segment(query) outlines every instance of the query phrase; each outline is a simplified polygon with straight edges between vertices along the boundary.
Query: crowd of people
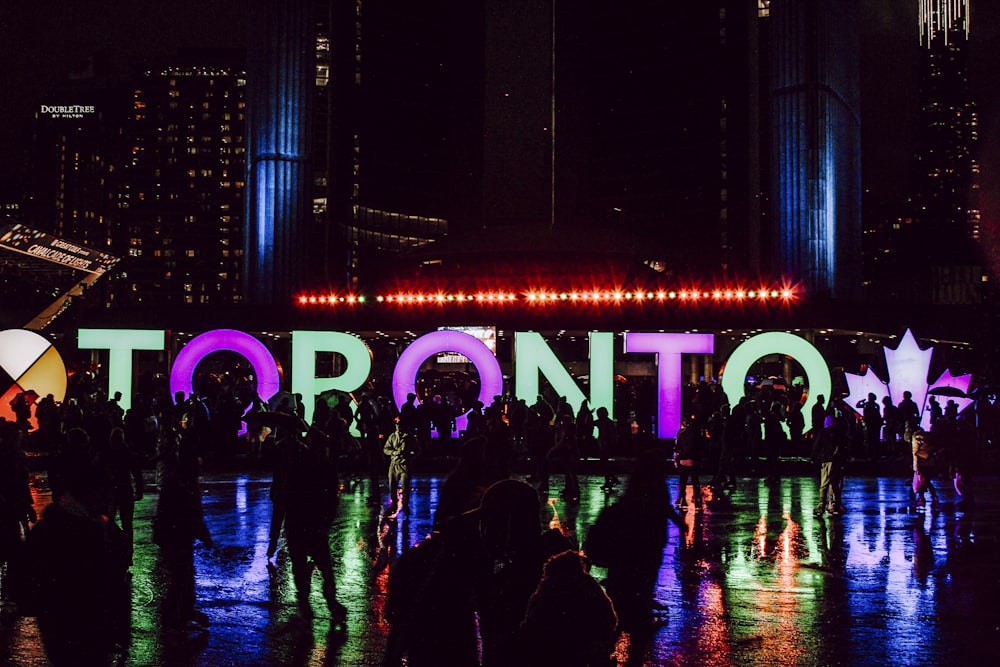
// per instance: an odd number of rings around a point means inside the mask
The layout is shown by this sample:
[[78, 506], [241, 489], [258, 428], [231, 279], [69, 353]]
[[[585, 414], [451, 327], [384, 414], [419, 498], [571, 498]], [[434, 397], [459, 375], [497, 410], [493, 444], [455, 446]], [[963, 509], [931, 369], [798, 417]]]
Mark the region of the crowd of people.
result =
[[[162, 625], [176, 632], [204, 631], [209, 618], [196, 607], [194, 544], [213, 542], [202, 513], [199, 479], [203, 459], [243, 446], [272, 470], [269, 559], [275, 556], [283, 535], [297, 594], [299, 620], [310, 621], [311, 569], [318, 569], [332, 626], [343, 628], [348, 611], [337, 598], [329, 540], [343, 479], [368, 483], [369, 497], [388, 522], [408, 513], [412, 469], [429, 451], [454, 452], [455, 466], [439, 493], [431, 538], [401, 555], [392, 568], [386, 614], [391, 626], [385, 664], [606, 665], [620, 632], [639, 638], [655, 627], [659, 611], [651, 595], [670, 520], [681, 523], [675, 509], [703, 503], [700, 471], [714, 471], [710, 484], [724, 494], [748, 474], [779, 480], [778, 457], [805, 447], [821, 473], [817, 515], [845, 512], [840, 491], [849, 453], [912, 459], [914, 504], [939, 503], [933, 480], [946, 475], [965, 502], [972, 502], [972, 468], [977, 454], [978, 428], [953, 400], [932, 415], [926, 432], [908, 394], [898, 406], [877, 403], [873, 394], [853, 411], [841, 400], [809, 399], [810, 432], [806, 436], [803, 397], [773, 390], [754, 392], [731, 405], [716, 384], [686, 390], [681, 427], [673, 441], [673, 464], [649, 434], [584, 403], [575, 411], [564, 398], [525, 400], [499, 396], [487, 407], [475, 400], [463, 415], [441, 411], [436, 397], [411, 394], [399, 409], [373, 392], [362, 392], [356, 405], [347, 395], [318, 399], [307, 425], [300, 396], [286, 396], [272, 407], [257, 399], [243, 419], [248, 428], [239, 445], [219, 444], [217, 437], [236, 438], [239, 428], [225, 407], [237, 393], [136, 396], [126, 415], [120, 398], [75, 397], [57, 406], [49, 395], [34, 404], [35, 431], [29, 418], [0, 422], [0, 560], [7, 568], [1, 588], [23, 614], [35, 615], [52, 664], [106, 664], [128, 646], [134, 504], [147, 492], [143, 469], [155, 468], [158, 500], [151, 528], [163, 584]], [[548, 496], [553, 471], [565, 480], [560, 495], [568, 504], [580, 501], [577, 465], [585, 452], [600, 459], [606, 493], [621, 485], [611, 461], [627, 446], [636, 463], [620, 496], [603, 511], [578, 552], [559, 531], [543, 529], [540, 498]], [[36, 517], [24, 452], [27, 439], [46, 451], [52, 503]], [[673, 466], [679, 476], [679, 496], [671, 500], [666, 479]], [[602, 587], [589, 574], [590, 562], [608, 569]], [[463, 433], [454, 432], [458, 415], [468, 420]], [[516, 469], [530, 472], [525, 482], [513, 477]], [[570, 630], [583, 628], [587, 642]]]

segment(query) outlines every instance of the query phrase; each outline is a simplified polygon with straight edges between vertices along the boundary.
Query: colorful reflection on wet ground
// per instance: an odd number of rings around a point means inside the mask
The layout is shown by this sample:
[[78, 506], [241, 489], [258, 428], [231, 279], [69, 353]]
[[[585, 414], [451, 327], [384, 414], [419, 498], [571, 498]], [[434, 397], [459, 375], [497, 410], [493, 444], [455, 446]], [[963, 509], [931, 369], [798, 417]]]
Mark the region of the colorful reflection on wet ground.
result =
[[[790, 477], [773, 486], [746, 478], [732, 495], [708, 495], [703, 510], [683, 513], [683, 529], [671, 524], [655, 594], [666, 609], [663, 622], [648, 641], [639, 643], [623, 635], [618, 652], [621, 664], [650, 665], [699, 664], [863, 665], [994, 664], [1000, 657], [1000, 496], [995, 476], [978, 479], [976, 510], [959, 506], [946, 488], [940, 511], [913, 511], [909, 506], [909, 479], [884, 477], [849, 477], [844, 488], [845, 515], [821, 518], [813, 516], [819, 482], [813, 477]], [[379, 665], [389, 626], [382, 616], [389, 571], [398, 554], [427, 537], [443, 476], [416, 478], [409, 519], [386, 522], [367, 501], [367, 488], [346, 486], [331, 542], [335, 557], [339, 599], [350, 609], [346, 634], [330, 633], [317, 572], [314, 584], [315, 618], [310, 629], [293, 621], [295, 597], [289, 565], [282, 549], [272, 565], [266, 557], [270, 512], [268, 475], [229, 474], [204, 477], [204, 508], [216, 547], [196, 549], [199, 604], [212, 620], [209, 632], [180, 636], [161, 630], [157, 603], [162, 585], [156, 569], [157, 548], [150, 543], [150, 521], [157, 497], [155, 489], [137, 505], [135, 564], [133, 568], [133, 639], [125, 665]], [[603, 478], [583, 476], [581, 503], [567, 506], [553, 491], [546, 507], [548, 521], [580, 545], [603, 506], [615, 500], [599, 489]], [[0, 664], [47, 665], [33, 618], [7, 618], [0, 629]], [[47, 502], [44, 478], [34, 480], [39, 508]]]

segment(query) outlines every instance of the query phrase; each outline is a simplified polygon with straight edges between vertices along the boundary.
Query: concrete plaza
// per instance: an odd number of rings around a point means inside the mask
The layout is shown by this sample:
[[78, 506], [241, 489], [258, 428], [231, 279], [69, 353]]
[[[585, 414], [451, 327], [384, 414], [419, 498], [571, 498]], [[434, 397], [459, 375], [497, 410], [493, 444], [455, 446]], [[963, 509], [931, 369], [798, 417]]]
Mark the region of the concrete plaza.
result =
[[[796, 475], [770, 486], [754, 478], [743, 478], [734, 494], [707, 498], [704, 510], [684, 513], [685, 529], [671, 525], [655, 597], [668, 608], [668, 618], [647, 646], [619, 645], [622, 659], [631, 651], [633, 664], [656, 665], [694, 664], [871, 665], [996, 664], [1000, 656], [1000, 499], [995, 475], [976, 479], [977, 505], [974, 510], [956, 504], [954, 490], [941, 483], [942, 508], [916, 512], [909, 507], [909, 480], [903, 476], [849, 476], [844, 488], [845, 515], [814, 518], [818, 480], [812, 475]], [[382, 616], [390, 568], [398, 555], [428, 535], [443, 474], [416, 477], [410, 518], [396, 522], [382, 519], [379, 508], [368, 505], [366, 484], [346, 486], [331, 541], [337, 570], [338, 596], [349, 609], [347, 633], [330, 634], [317, 580], [314, 586], [316, 616], [311, 629], [289, 622], [295, 611], [295, 593], [283, 548], [271, 564], [266, 557], [270, 511], [268, 474], [252, 472], [204, 475], [204, 513], [217, 545], [197, 548], [198, 602], [212, 622], [208, 632], [180, 636], [163, 631], [159, 623], [156, 548], [150, 541], [150, 524], [158, 495], [154, 484], [136, 508], [136, 549], [132, 583], [132, 642], [124, 664], [140, 666], [299, 665], [380, 665], [389, 626]], [[562, 478], [556, 475], [544, 516], [579, 545], [601, 509], [616, 497], [601, 491], [599, 476], [583, 475], [580, 505], [569, 505], [558, 499]], [[34, 619], [6, 616], [0, 631], [0, 665], [48, 665]], [[32, 482], [39, 508], [48, 503], [46, 479], [41, 473]], [[669, 480], [676, 498], [676, 479]]]

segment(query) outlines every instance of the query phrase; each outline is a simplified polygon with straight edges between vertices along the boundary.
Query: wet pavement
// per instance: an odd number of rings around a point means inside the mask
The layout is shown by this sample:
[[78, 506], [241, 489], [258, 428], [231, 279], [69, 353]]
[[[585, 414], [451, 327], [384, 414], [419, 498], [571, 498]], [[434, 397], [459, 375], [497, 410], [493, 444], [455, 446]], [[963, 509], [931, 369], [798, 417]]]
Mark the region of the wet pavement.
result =
[[[844, 491], [845, 515], [814, 518], [818, 479], [807, 475], [784, 478], [776, 487], [745, 477], [732, 495], [710, 498], [702, 511], [687, 510], [684, 530], [671, 524], [655, 597], [668, 608], [668, 618], [646, 647], [619, 642], [620, 657], [641, 652], [643, 665], [699, 664], [866, 665], [995, 664], [1000, 657], [1000, 495], [997, 476], [978, 478], [976, 510], [956, 505], [954, 492], [944, 484], [940, 510], [913, 511], [909, 506], [908, 478], [885, 476], [848, 477]], [[259, 473], [207, 475], [203, 478], [205, 515], [216, 544], [214, 548], [197, 547], [198, 603], [212, 623], [209, 631], [187, 635], [164, 633], [159, 624], [156, 548], [150, 541], [150, 525], [157, 498], [155, 485], [136, 508], [136, 545], [132, 584], [132, 641], [125, 664], [141, 666], [302, 665], [380, 665], [389, 626], [382, 616], [389, 570], [397, 555], [427, 536], [443, 476], [416, 477], [409, 519], [392, 522], [380, 518], [380, 508], [368, 505], [366, 484], [346, 486], [332, 538], [339, 598], [349, 610], [346, 634], [331, 634], [316, 572], [312, 629], [290, 622], [296, 609], [290, 567], [282, 548], [271, 565], [266, 558], [270, 512], [268, 475]], [[545, 517], [579, 544], [602, 508], [615, 499], [599, 489], [602, 477], [581, 476], [582, 499], [577, 507], [558, 500], [561, 478], [555, 475]], [[0, 628], [0, 665], [47, 666], [34, 618], [7, 618]], [[44, 475], [32, 479], [39, 508], [48, 502]]]

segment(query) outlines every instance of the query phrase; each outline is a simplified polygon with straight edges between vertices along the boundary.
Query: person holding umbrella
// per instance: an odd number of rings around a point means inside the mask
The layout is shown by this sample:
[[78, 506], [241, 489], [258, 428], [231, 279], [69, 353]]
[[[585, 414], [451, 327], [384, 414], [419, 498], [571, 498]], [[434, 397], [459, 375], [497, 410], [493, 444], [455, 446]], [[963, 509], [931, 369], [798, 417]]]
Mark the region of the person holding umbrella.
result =
[[32, 389], [27, 391], [18, 393], [10, 402], [9, 404], [15, 416], [17, 428], [26, 434], [31, 430], [31, 425], [30, 420], [32, 411], [31, 407], [38, 398], [38, 394]]

